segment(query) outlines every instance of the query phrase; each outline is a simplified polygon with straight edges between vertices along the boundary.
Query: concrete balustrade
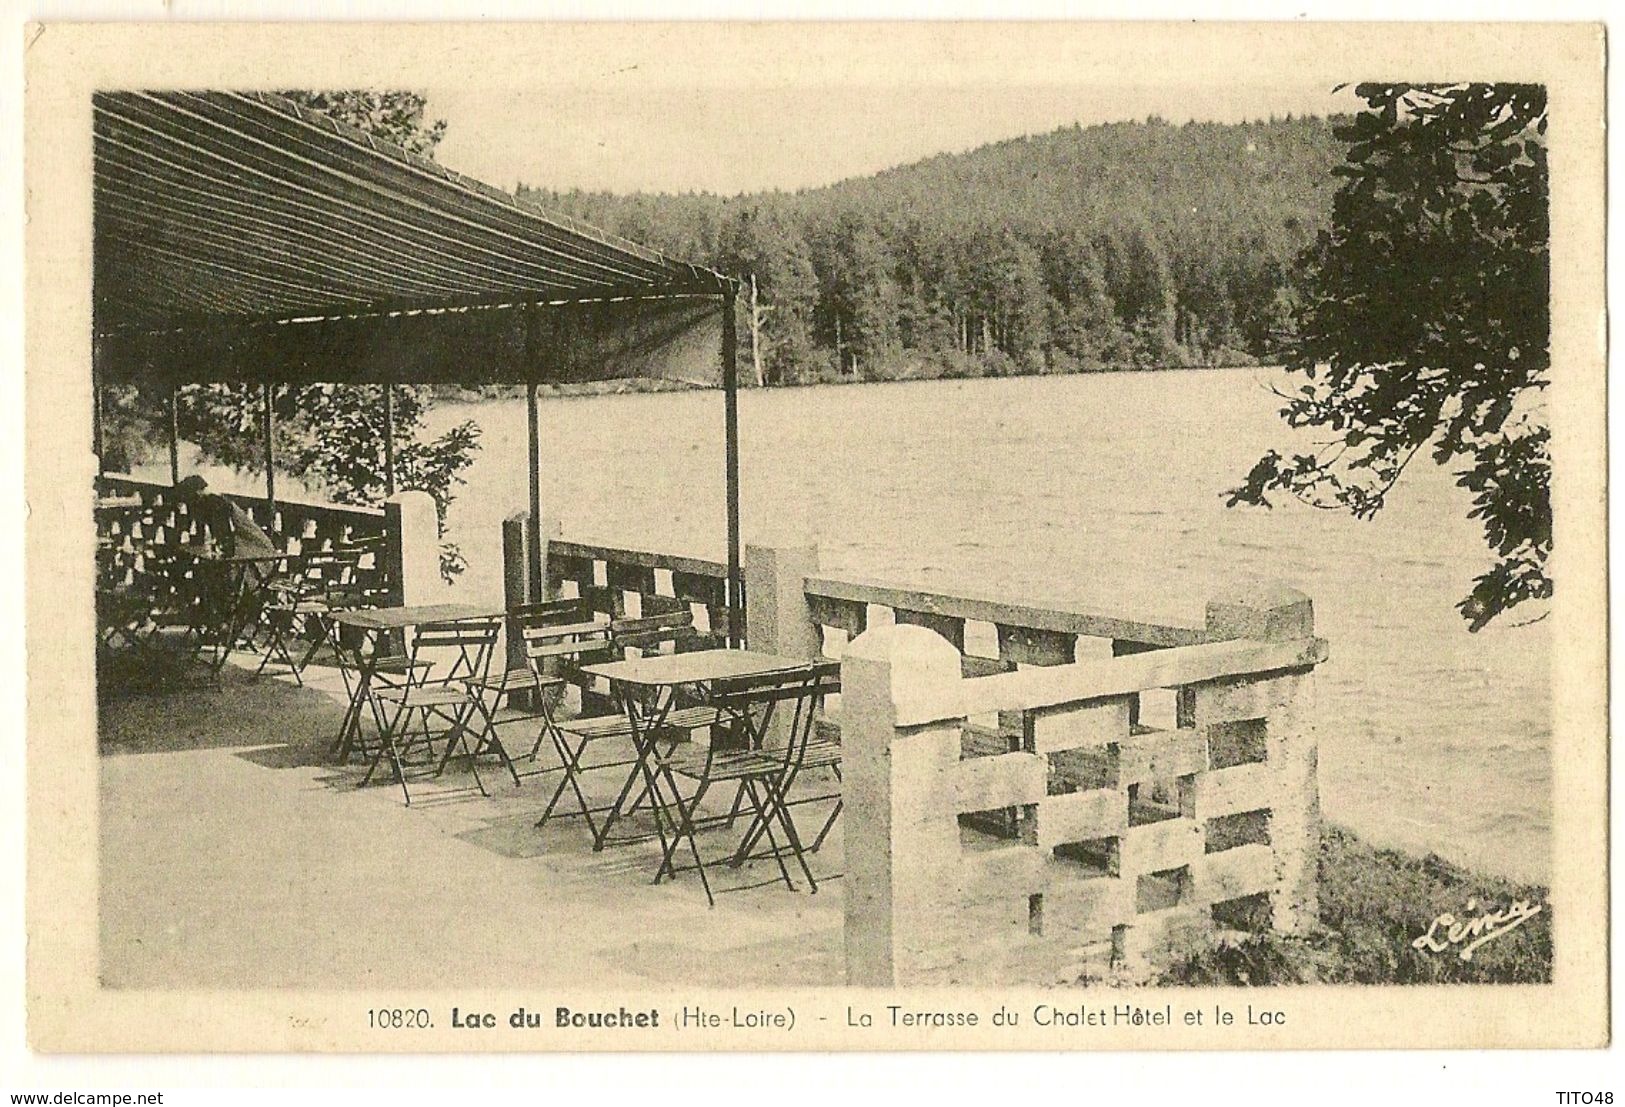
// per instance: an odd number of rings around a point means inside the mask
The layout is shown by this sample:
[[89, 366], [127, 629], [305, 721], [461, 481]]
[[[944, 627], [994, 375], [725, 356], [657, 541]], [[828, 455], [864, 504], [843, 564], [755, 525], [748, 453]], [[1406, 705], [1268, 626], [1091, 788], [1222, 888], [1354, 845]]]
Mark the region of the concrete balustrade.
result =
[[[1307, 597], [1281, 590], [1214, 601], [1207, 627], [1217, 642], [967, 680], [955, 645], [930, 629], [908, 623], [868, 630], [850, 644], [843, 659], [842, 729], [846, 787], [844, 838], [847, 854], [846, 934], [849, 984], [879, 986], [931, 983], [930, 967], [968, 907], [997, 899], [1026, 904], [1030, 931], [1080, 946], [1108, 942], [1118, 971], [1143, 979], [1177, 943], [1199, 939], [1261, 901], [1275, 930], [1303, 933], [1316, 919], [1315, 864], [1319, 817], [1312, 701], [1314, 665], [1325, 658]], [[1009, 752], [966, 758], [964, 738], [972, 713], [995, 706], [1019, 710], [1027, 722], [1019, 744]], [[1180, 703], [1176, 727], [1158, 730], [1131, 721], [1141, 692], [1173, 688]], [[961, 817], [1008, 812], [1008, 840], [973, 850], [961, 845]]]
[[[1118, 972], [1143, 979], [1178, 944], [1260, 920], [1282, 932], [1301, 933], [1315, 926], [1319, 817], [1313, 701], [1314, 669], [1326, 656], [1307, 596], [1274, 586], [1212, 599], [1203, 625], [1164, 624], [1063, 606], [938, 593], [893, 584], [822, 576], [815, 544], [747, 544], [743, 563], [749, 648], [796, 657], [820, 657], [829, 630], [845, 633], [839, 724], [843, 746], [846, 953], [849, 983], [877, 986], [929, 983], [968, 907], [1001, 903], [1024, 906], [1027, 923], [1010, 941], [1054, 940], [1070, 948], [1107, 948]], [[721, 605], [725, 572], [718, 563], [562, 540], [548, 544], [552, 594], [568, 587], [608, 614], [653, 601]], [[1172, 701], [1171, 711], [1153, 716], [1141, 701], [1154, 693]]]
[[582, 543], [555, 536], [547, 542], [546, 593], [549, 598], [581, 598], [596, 615], [609, 619], [673, 609], [673, 605], [686, 604], [695, 613], [696, 623], [718, 639], [726, 638], [728, 629], [727, 570], [724, 564], [711, 560], [629, 548]]
[[842, 660], [842, 716], [845, 877], [845, 946], [848, 984], [863, 986], [889, 986], [917, 979], [929, 957], [930, 932], [958, 882], [960, 849], [952, 768], [959, 762], [960, 733], [957, 719], [908, 728], [897, 726], [894, 707], [898, 700], [930, 687], [948, 691], [960, 678], [959, 652], [944, 638], [922, 627], [896, 625], [865, 632], [850, 644]]

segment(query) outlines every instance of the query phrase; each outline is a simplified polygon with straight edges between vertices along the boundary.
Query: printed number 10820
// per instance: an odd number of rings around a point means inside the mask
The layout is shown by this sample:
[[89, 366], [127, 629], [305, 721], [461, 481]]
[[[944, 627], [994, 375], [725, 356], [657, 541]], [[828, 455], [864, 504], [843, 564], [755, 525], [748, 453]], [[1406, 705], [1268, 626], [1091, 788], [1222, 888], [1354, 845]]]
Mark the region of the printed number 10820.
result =
[[368, 1009], [369, 1027], [375, 1029], [431, 1029], [433, 1024], [427, 1009], [413, 1009], [387, 1008], [385, 1009]]

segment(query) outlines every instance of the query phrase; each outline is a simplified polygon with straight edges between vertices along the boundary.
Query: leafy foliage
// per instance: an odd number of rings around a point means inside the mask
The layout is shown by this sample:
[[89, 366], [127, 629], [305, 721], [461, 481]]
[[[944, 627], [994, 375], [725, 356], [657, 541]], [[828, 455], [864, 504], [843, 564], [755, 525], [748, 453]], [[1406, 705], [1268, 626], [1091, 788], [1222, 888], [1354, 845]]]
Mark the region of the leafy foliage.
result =
[[101, 461], [104, 468], [114, 472], [128, 472], [138, 463], [164, 449], [167, 438], [166, 420], [160, 417], [168, 400], [138, 387], [104, 386], [100, 394], [102, 436]]
[[[313, 385], [277, 388], [272, 396], [277, 467], [339, 503], [375, 506], [382, 502], [386, 493], [382, 386]], [[427, 491], [435, 500], [444, 531], [444, 516], [478, 447], [479, 426], [468, 420], [431, 439], [421, 434], [427, 409], [428, 389], [394, 385], [395, 467], [397, 488]], [[178, 399], [180, 436], [197, 444], [207, 457], [241, 470], [264, 470], [261, 391], [256, 385], [208, 385], [183, 388]], [[451, 542], [441, 543], [441, 571], [450, 579], [465, 567], [459, 548]]]
[[756, 281], [763, 304], [764, 378], [771, 383], [1242, 363], [1278, 356], [1284, 337], [1283, 308], [1297, 297], [1292, 261], [1327, 219], [1339, 148], [1327, 119], [1288, 119], [1235, 125], [1147, 122], [1068, 128], [943, 156], [821, 189], [736, 196], [558, 192], [520, 188], [541, 203], [677, 255]]
[[319, 91], [299, 90], [283, 90], [279, 95], [382, 139], [388, 140], [414, 154], [433, 160], [435, 149], [444, 136], [446, 125], [445, 120], [425, 121], [426, 101], [422, 95], [410, 91], [338, 90]]
[[1376, 513], [1412, 459], [1426, 447], [1437, 464], [1456, 466], [1457, 483], [1472, 493], [1471, 518], [1480, 519], [1495, 562], [1458, 606], [1474, 631], [1509, 609], [1553, 593], [1545, 568], [1551, 545], [1549, 432], [1541, 399], [1549, 373], [1549, 244], [1545, 88], [1508, 84], [1368, 84], [1356, 90], [1369, 106], [1336, 132], [1349, 145], [1330, 224], [1303, 259], [1309, 271], [1288, 364], [1304, 381], [1281, 412], [1289, 426], [1329, 433], [1314, 452], [1263, 457], [1228, 501], [1268, 506], [1275, 491], [1367, 518]]

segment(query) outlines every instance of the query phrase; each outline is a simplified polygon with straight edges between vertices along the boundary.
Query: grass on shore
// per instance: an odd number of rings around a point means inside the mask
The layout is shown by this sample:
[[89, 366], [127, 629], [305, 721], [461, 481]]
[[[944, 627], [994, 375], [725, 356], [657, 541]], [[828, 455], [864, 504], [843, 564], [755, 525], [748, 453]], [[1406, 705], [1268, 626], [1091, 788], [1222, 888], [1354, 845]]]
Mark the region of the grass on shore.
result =
[[[1434, 855], [1420, 857], [1372, 846], [1345, 829], [1328, 825], [1323, 831], [1319, 863], [1319, 931], [1303, 937], [1287, 937], [1267, 931], [1242, 935], [1232, 932], [1177, 952], [1156, 980], [1162, 985], [1399, 984], [1427, 985], [1465, 983], [1529, 984], [1549, 983], [1552, 977], [1552, 919], [1545, 888], [1476, 873]], [[1464, 922], [1486, 912], [1503, 910], [1518, 899], [1541, 909], [1524, 923], [1479, 945], [1465, 961], [1459, 954], [1466, 942], [1438, 952], [1413, 945], [1438, 917], [1447, 913]]]

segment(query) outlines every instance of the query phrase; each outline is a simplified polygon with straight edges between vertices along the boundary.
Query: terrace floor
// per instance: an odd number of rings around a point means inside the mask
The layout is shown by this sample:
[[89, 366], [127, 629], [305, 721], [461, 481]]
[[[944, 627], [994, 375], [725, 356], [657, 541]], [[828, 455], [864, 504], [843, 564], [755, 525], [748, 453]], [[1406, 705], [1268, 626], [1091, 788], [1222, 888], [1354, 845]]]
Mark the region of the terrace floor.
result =
[[[104, 987], [149, 989], [508, 987], [517, 985], [806, 986], [844, 983], [840, 825], [813, 861], [815, 874], [830, 877], [815, 895], [777, 883], [720, 894], [709, 909], [694, 872], [653, 886], [658, 842], [631, 843], [593, 852], [582, 820], [553, 820], [541, 831], [533, 826], [557, 775], [526, 779], [518, 789], [500, 769], [482, 770], [490, 796], [480, 796], [465, 768], [415, 786], [409, 809], [396, 785], [356, 788], [363, 769], [331, 762], [328, 745], [342, 714], [343, 692], [337, 670], [312, 665], [302, 688], [283, 677], [252, 678], [246, 668], [228, 663], [220, 689], [109, 697], [101, 704], [100, 973]], [[943, 982], [1057, 982], [1076, 978], [1071, 957], [1026, 937], [1025, 904], [1011, 904], [987, 917], [944, 920]], [[716, 888], [769, 881], [777, 867], [763, 860], [739, 870], [717, 869]], [[506, 729], [510, 752], [529, 751], [522, 723]], [[724, 855], [733, 838], [717, 830], [707, 853]], [[598, 789], [612, 790], [623, 778], [610, 771], [595, 774]]]

